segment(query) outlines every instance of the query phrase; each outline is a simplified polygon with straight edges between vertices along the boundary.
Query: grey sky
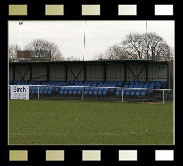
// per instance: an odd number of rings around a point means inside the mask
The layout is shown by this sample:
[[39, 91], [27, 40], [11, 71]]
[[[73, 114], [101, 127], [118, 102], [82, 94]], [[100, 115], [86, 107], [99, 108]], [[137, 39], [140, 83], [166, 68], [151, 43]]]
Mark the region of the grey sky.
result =
[[[9, 44], [16, 44], [20, 45], [20, 30], [21, 32], [21, 49], [30, 42], [35, 39], [44, 39], [56, 43], [59, 47], [64, 57], [69, 57], [73, 56], [82, 59], [83, 55], [83, 49], [84, 27], [85, 21], [23, 21], [23, 25], [21, 25], [21, 31], [20, 28], [19, 21], [9, 21]], [[103, 52], [110, 46], [111, 46], [122, 41], [128, 33], [133, 32], [146, 33], [146, 21], [86, 21], [86, 41], [85, 56], [85, 60], [89, 60], [98, 53]], [[162, 37], [163, 37], [167, 44], [174, 48], [174, 21], [147, 21], [147, 32], [155, 32]]]

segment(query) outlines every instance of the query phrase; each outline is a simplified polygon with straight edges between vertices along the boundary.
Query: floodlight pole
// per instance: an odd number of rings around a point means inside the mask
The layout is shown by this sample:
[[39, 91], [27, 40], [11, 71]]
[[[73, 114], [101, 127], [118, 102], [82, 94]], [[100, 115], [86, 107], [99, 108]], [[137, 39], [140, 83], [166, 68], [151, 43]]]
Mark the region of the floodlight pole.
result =
[[23, 22], [19, 22], [20, 30], [20, 50], [22, 47], [22, 34], [21, 36], [22, 30], [22, 26], [20, 25], [23, 25]]
[[84, 43], [83, 48], [83, 62], [84, 60], [85, 52], [85, 48], [86, 36], [85, 38], [86, 32], [86, 22], [85, 20], [84, 29], [84, 36], [83, 45]]
[[146, 23], [146, 43], [147, 47], [146, 54], [148, 60], [149, 60], [148, 51], [147, 38], [147, 20]]

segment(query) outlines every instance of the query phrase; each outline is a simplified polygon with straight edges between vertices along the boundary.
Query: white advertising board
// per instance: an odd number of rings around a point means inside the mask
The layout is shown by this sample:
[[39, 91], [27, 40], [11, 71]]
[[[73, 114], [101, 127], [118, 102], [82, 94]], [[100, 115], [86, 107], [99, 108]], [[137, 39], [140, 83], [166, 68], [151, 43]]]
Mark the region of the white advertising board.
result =
[[27, 85], [11, 85], [11, 99], [16, 99], [29, 100], [29, 86]]

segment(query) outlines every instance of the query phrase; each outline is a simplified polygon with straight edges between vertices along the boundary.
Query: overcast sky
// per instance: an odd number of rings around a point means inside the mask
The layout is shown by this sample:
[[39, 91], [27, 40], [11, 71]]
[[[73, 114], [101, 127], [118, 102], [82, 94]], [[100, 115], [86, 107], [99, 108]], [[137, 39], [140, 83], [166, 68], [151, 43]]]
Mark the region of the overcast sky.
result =
[[[23, 49], [25, 45], [35, 39], [42, 39], [54, 42], [56, 44], [59, 46], [60, 50], [64, 57], [70, 57], [72, 56], [80, 58], [82, 61], [83, 53], [84, 33], [85, 21], [9, 21], [9, 44], [15, 44], [20, 45], [21, 42], [21, 48]], [[125, 39], [125, 36], [131, 32], [146, 33], [146, 21], [86, 21], [86, 39], [85, 56], [85, 60], [91, 60], [97, 53], [104, 52], [108, 47], [118, 43]], [[169, 45], [174, 48], [174, 21], [147, 21], [147, 32], [155, 32], [162, 37], [167, 43]], [[19, 22], [23, 22], [23, 25], [19, 26]]]

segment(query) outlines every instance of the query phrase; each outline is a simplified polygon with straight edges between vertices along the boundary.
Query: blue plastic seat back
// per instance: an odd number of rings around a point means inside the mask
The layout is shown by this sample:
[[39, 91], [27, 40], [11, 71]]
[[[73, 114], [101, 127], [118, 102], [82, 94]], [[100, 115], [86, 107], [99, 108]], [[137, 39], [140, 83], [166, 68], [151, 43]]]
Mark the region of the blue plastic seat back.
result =
[[120, 94], [120, 91], [116, 91], [116, 96], [120, 96], [121, 92]]
[[89, 90], [88, 86], [86, 89], [85, 87], [85, 91], [89, 91]]
[[98, 90], [98, 95], [102, 95], [102, 90], [100, 90], [99, 92]]
[[59, 88], [57, 87], [55, 87], [55, 92], [58, 92], [59, 90]]
[[103, 91], [103, 95], [107, 95], [107, 91]]
[[88, 91], [86, 89], [84, 92], [84, 95], [88, 95]]
[[102, 90], [107, 92], [109, 89], [107, 88], [102, 88], [104, 89]]
[[81, 95], [82, 93], [81, 89], [80, 91], [79, 89], [77, 92], [78, 95]]
[[146, 94], [143, 90], [141, 93], [141, 96], [145, 96]]
[[114, 92], [114, 89], [112, 88], [111, 87], [109, 91], [112, 93]]
[[136, 91], [136, 96], [139, 96], [140, 94], [140, 92], [138, 91]]
[[125, 95], [128, 96], [130, 95], [130, 92], [128, 91], [126, 91]]
[[135, 95], [135, 91], [131, 91], [131, 95], [134, 96]]
[[97, 91], [93, 91], [93, 94], [96, 95], [97, 95]]

